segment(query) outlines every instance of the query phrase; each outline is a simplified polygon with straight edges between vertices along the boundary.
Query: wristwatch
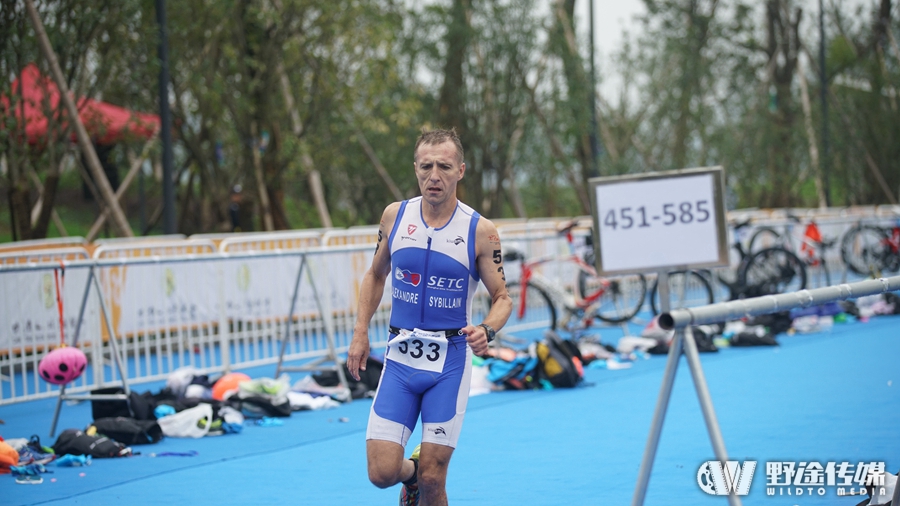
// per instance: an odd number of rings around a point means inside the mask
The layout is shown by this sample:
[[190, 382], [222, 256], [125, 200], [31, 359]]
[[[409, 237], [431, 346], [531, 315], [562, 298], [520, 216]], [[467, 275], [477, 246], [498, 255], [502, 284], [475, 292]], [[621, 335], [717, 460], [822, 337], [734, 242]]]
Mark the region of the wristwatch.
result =
[[496, 331], [490, 326], [484, 323], [477, 325], [484, 329], [487, 336], [487, 342], [490, 343], [493, 341], [496, 334]]

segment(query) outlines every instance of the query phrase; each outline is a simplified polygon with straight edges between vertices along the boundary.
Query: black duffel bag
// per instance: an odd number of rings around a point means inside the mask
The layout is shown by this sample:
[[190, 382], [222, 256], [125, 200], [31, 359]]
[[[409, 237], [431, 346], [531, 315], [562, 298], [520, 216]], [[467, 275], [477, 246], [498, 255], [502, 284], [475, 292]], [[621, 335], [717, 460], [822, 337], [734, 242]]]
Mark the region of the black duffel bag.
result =
[[52, 447], [54, 451], [58, 456], [69, 455], [89, 455], [95, 458], [123, 457], [132, 455], [132, 451], [130, 447], [104, 436], [91, 436], [78, 429], [66, 429], [61, 433]]
[[154, 420], [142, 420], [126, 417], [110, 417], [94, 420], [92, 426], [96, 428], [97, 434], [103, 435], [125, 445], [134, 445], [153, 444], [159, 442], [163, 437], [163, 433], [158, 423]]

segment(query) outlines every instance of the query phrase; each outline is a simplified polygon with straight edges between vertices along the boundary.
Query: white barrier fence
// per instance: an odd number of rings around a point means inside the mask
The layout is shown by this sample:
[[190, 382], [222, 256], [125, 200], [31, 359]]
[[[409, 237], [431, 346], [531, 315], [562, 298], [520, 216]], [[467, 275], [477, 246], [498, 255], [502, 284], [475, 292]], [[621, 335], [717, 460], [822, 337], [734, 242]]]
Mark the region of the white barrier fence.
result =
[[[41, 357], [61, 343], [54, 277], [66, 280], [60, 287], [65, 325], [65, 344], [79, 346], [89, 358], [89, 371], [65, 388], [67, 396], [124, 383], [110, 344], [115, 340], [127, 384], [164, 379], [178, 367], [191, 367], [208, 372], [279, 363], [289, 315], [293, 315], [283, 357], [284, 361], [312, 361], [329, 355], [328, 326], [338, 353], [349, 349], [361, 280], [374, 252], [375, 240], [362, 241], [354, 231], [346, 241], [331, 237], [339, 245], [283, 251], [279, 248], [240, 249], [240, 253], [219, 253], [207, 245], [133, 244], [99, 247], [93, 260], [0, 265], [0, 285], [5, 296], [0, 301], [0, 322], [12, 331], [0, 333], [0, 404], [57, 396], [61, 389], [40, 379], [36, 373]], [[373, 349], [386, 345], [390, 300], [388, 289], [370, 327]], [[303, 258], [325, 311], [321, 310], [306, 275], [298, 279]], [[99, 290], [91, 287], [91, 272], [99, 281]], [[102, 301], [108, 314], [108, 325], [101, 309]]]
[[[209, 372], [275, 363], [278, 358], [301, 261], [305, 257], [320, 297], [326, 298], [339, 352], [347, 349], [355, 316], [359, 282], [367, 266], [351, 260], [359, 254], [370, 257], [375, 245], [230, 254], [210, 252], [199, 254], [167, 256], [134, 255], [59, 263], [2, 266], [0, 270], [0, 284], [5, 294], [0, 303], [0, 320], [11, 332], [0, 333], [0, 404], [53, 396], [60, 390], [38, 378], [35, 373], [40, 359], [60, 342], [54, 277], [65, 279], [60, 291], [62, 296], [66, 343], [80, 347], [89, 356], [90, 370], [66, 388], [66, 393], [73, 394], [122, 383], [110, 351], [110, 340], [115, 338], [129, 384], [164, 379], [176, 368], [189, 366]], [[312, 287], [304, 281], [300, 283], [284, 360], [300, 360], [322, 356], [328, 349], [323, 317], [313, 297]], [[373, 341], [386, 340], [386, 317], [389, 306], [384, 306], [373, 321]], [[101, 295], [109, 314], [111, 332], [106, 330], [99, 307]], [[100, 282], [100, 290], [89, 290], [89, 273], [93, 270]], [[379, 323], [384, 332], [376, 332]]]
[[[91, 370], [66, 388], [71, 394], [119, 384], [121, 380], [110, 350], [110, 338], [117, 339], [127, 381], [132, 384], [163, 379], [177, 367], [190, 366], [209, 372], [277, 363], [301, 258], [306, 255], [320, 294], [325, 296], [339, 354], [349, 347], [361, 279], [370, 262], [377, 235], [377, 227], [357, 227], [344, 230], [299, 231], [182, 238], [172, 237], [104, 241], [89, 255], [88, 246], [78, 241], [28, 243], [23, 251], [12, 252], [10, 245], [0, 249], [0, 405], [57, 395], [59, 389], [39, 379], [35, 372], [41, 357], [60, 342], [54, 273], [63, 274], [61, 287], [66, 342], [71, 344], [77, 330], [78, 345], [88, 356]], [[327, 351], [324, 319], [316, 306], [310, 286], [301, 281], [284, 359], [294, 361], [321, 359]], [[562, 259], [571, 253], [568, 242], [555, 231], [562, 220], [497, 221], [505, 248], [518, 248], [529, 258], [552, 256]], [[870, 209], [865, 214], [827, 213], [815, 216], [824, 235], [838, 237], [861, 219], [886, 225], [896, 224], [896, 213]], [[571, 289], [577, 274], [575, 265], [564, 260], [541, 265], [541, 274], [559, 285]], [[371, 328], [374, 348], [385, 345], [390, 298], [385, 297]], [[765, 211], [744, 211], [733, 219], [753, 216], [757, 224], [786, 225], [786, 220]], [[829, 261], [833, 282], [846, 279], [838, 248], [831, 249]], [[100, 307], [101, 294], [109, 312], [111, 332], [107, 330]], [[89, 291], [88, 278], [92, 268], [102, 289]], [[517, 267], [506, 266], [508, 280], [518, 279]], [[588, 227], [574, 230], [583, 243]], [[793, 233], [803, 234], [802, 226], [793, 226]]]

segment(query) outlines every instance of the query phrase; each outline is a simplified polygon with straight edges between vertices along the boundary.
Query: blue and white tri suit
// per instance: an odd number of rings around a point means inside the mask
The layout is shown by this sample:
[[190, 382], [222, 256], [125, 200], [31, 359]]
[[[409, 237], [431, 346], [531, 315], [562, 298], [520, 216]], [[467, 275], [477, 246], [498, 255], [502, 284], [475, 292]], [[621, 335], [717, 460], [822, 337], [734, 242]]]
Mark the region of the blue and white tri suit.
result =
[[473, 296], [480, 280], [476, 266], [476, 229], [480, 214], [459, 201], [450, 222], [440, 228], [429, 227], [422, 217], [422, 196], [402, 202], [388, 240], [391, 257], [391, 333], [380, 383], [372, 406], [366, 439], [389, 440], [405, 446], [420, 414], [423, 425], [423, 441], [452, 447], [456, 446], [466, 409], [471, 375], [471, 349], [459, 330], [468, 325]]

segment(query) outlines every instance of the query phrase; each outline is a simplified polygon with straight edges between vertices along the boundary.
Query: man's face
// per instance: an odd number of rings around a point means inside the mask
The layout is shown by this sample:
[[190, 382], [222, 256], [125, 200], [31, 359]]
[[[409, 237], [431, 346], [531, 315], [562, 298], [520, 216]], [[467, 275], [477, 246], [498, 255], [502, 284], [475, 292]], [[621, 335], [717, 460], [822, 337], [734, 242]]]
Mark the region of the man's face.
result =
[[435, 206], [447, 201], [451, 198], [455, 198], [458, 181], [462, 178], [465, 171], [465, 163], [460, 163], [454, 142], [448, 141], [437, 145], [427, 144], [421, 144], [416, 152], [415, 170], [422, 196], [427, 203]]

